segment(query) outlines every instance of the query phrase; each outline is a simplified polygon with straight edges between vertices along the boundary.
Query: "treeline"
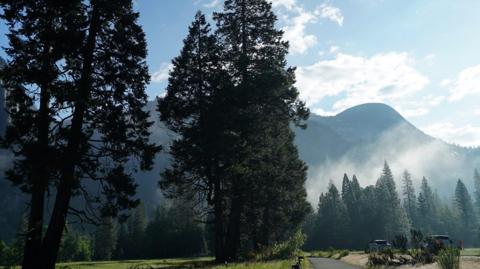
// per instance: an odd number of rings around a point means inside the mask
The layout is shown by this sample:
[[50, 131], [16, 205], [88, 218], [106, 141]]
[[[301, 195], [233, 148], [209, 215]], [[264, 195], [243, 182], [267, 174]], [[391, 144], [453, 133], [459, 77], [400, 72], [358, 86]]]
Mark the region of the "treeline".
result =
[[454, 187], [453, 199], [443, 199], [431, 188], [427, 179], [423, 177], [419, 191], [415, 190], [411, 174], [405, 170], [402, 176], [402, 185], [398, 192], [391, 170], [386, 162], [382, 173], [375, 185], [362, 187], [354, 174], [351, 181], [345, 173], [340, 191], [332, 182], [329, 186], [328, 190], [320, 195], [317, 211], [310, 216], [305, 226], [305, 230], [308, 236], [305, 248], [310, 249], [340, 248], [363, 249], [372, 239], [386, 239], [392, 241], [396, 235], [408, 236], [411, 229], [419, 230], [424, 234], [446, 234], [458, 244], [462, 240], [466, 246], [480, 246], [480, 175], [476, 169], [474, 173], [474, 197], [472, 198], [463, 182], [459, 179]]
[[[143, 204], [131, 212], [131, 217], [122, 223], [110, 217], [103, 218], [97, 226], [87, 227], [76, 225], [68, 225], [61, 240], [58, 257], [58, 261], [73, 261], [141, 259], [180, 257], [190, 257], [200, 255], [206, 255], [211, 253], [212, 241], [208, 240], [211, 234], [202, 223], [198, 221], [190, 203], [186, 201], [164, 201], [163, 205], [159, 206], [148, 217]], [[27, 223], [25, 218], [17, 232], [17, 236], [8, 244], [0, 240], [0, 265], [14, 265], [21, 261]]]

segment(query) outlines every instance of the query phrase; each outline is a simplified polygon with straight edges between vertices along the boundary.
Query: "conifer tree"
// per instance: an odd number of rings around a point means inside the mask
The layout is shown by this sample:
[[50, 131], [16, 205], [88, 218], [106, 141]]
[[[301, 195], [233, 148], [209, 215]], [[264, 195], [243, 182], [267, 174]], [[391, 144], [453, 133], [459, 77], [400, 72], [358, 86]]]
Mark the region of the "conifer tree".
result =
[[210, 27], [202, 13], [198, 11], [189, 29], [188, 35], [185, 39], [180, 55], [173, 60], [173, 69], [170, 75], [166, 96], [158, 100], [158, 110], [160, 114], [160, 119], [173, 131], [179, 135], [179, 139], [175, 140], [170, 148], [170, 153], [173, 157], [173, 164], [162, 174], [161, 187], [171, 198], [189, 199], [194, 201], [198, 204], [203, 204], [204, 199], [213, 210], [215, 226], [215, 255], [218, 260], [224, 260], [225, 239], [224, 214], [226, 190], [227, 185], [225, 163], [233, 152], [234, 139], [225, 132], [230, 121], [223, 110], [228, 105], [226, 101], [229, 79], [223, 75], [219, 57], [220, 51], [215, 38], [210, 32]]
[[132, 259], [140, 259], [145, 258], [146, 236], [146, 230], [148, 222], [144, 206], [141, 203], [134, 211], [132, 215], [128, 220], [127, 224], [128, 230], [128, 243], [127, 248], [125, 251], [127, 258]]
[[[240, 225], [241, 217], [245, 210], [251, 208], [245, 206], [246, 194], [253, 194], [245, 186], [256, 186], [250, 182], [262, 177], [269, 168], [262, 162], [258, 162], [258, 157], [268, 153], [269, 141], [279, 133], [288, 132], [291, 123], [299, 125], [308, 117], [308, 111], [303, 103], [298, 98], [298, 91], [293, 85], [295, 81], [294, 68], [286, 68], [286, 58], [288, 50], [288, 43], [282, 39], [283, 32], [275, 28], [276, 17], [271, 8], [271, 4], [264, 0], [226, 0], [222, 12], [214, 13], [214, 19], [217, 24], [216, 34], [222, 49], [222, 60], [233, 86], [231, 90], [231, 105], [227, 113], [231, 121], [236, 124], [230, 127], [232, 132], [238, 134], [235, 151], [231, 158], [234, 164], [231, 177], [236, 179], [231, 182], [229, 194], [232, 199], [229, 207], [227, 235], [228, 246], [226, 256], [236, 259], [240, 245], [241, 230]], [[279, 143], [292, 144], [291, 135], [286, 135], [284, 141]], [[299, 174], [305, 170], [303, 166], [290, 167], [298, 170]], [[305, 178], [294, 183], [302, 187]], [[274, 176], [271, 180], [283, 180]], [[294, 203], [296, 196], [290, 196]], [[303, 213], [298, 217], [302, 218], [307, 214]], [[300, 192], [300, 197], [305, 195]], [[257, 191], [253, 193], [260, 195]]]
[[[37, 268], [41, 248], [45, 198], [46, 191], [51, 181], [51, 176], [58, 162], [57, 153], [58, 149], [53, 146], [56, 142], [51, 129], [62, 119], [61, 110], [51, 102], [58, 104], [63, 101], [63, 89], [68, 83], [61, 75], [65, 70], [58, 64], [71, 49], [72, 45], [78, 41], [78, 32], [72, 22], [78, 19], [78, 13], [71, 10], [80, 10], [80, 1], [57, 1], [53, 3], [39, 0], [23, 1], [8, 0], [1, 1], [0, 6], [3, 11], [1, 17], [5, 21], [9, 31], [8, 35], [9, 43], [5, 50], [9, 63], [4, 65], [2, 61], [2, 83], [5, 87], [2, 91], [7, 93], [6, 108], [10, 122], [8, 129], [2, 131], [2, 137], [6, 131], [1, 147], [11, 150], [14, 154], [13, 166], [7, 173], [7, 178], [23, 191], [30, 194], [30, 207], [28, 235], [26, 237], [22, 268]], [[4, 110], [0, 114], [5, 115]]]
[[474, 171], [474, 199], [475, 205], [477, 212], [479, 215], [480, 217], [480, 174], [476, 168]]
[[348, 218], [346, 208], [337, 189], [334, 184], [330, 183], [327, 193], [321, 195], [319, 199], [317, 218], [313, 238], [318, 243], [317, 248], [323, 248], [334, 247], [343, 248], [348, 247], [348, 242], [346, 242], [345, 234], [348, 230]]
[[402, 177], [403, 185], [403, 205], [405, 209], [406, 214], [409, 219], [412, 226], [416, 227], [416, 221], [417, 211], [416, 213], [417, 205], [417, 200], [414, 187], [413, 182], [411, 178], [411, 175], [406, 169], [403, 174], [403, 179]]
[[425, 230], [423, 231], [432, 233], [435, 225], [435, 220], [437, 209], [435, 205], [434, 198], [434, 194], [429, 185], [427, 180], [424, 176], [421, 183], [420, 192], [418, 196], [418, 226]]
[[[293, 68], [287, 68], [285, 58], [288, 51], [288, 43], [282, 40], [282, 31], [275, 29], [276, 18], [271, 9], [271, 4], [264, 0], [226, 0], [223, 12], [213, 14], [218, 28], [212, 37], [202, 16], [198, 14], [190, 29], [180, 56], [175, 59], [166, 96], [158, 102], [162, 119], [180, 135], [171, 148], [175, 163], [163, 175], [162, 188], [173, 195], [189, 196], [201, 204], [205, 199], [214, 212], [215, 232], [215, 254], [217, 261], [238, 258], [240, 248], [274, 243], [271, 238], [281, 238], [275, 234], [286, 234], [297, 227], [308, 211], [304, 186], [306, 175], [306, 165], [298, 159], [298, 153], [293, 143], [293, 134], [289, 127], [292, 122], [299, 125], [309, 116], [304, 103], [298, 100], [298, 91], [293, 85], [295, 81]], [[245, 241], [246, 234], [255, 235], [255, 227], [266, 231], [263, 237]], [[246, 218], [255, 219], [255, 222], [245, 222]], [[257, 206], [251, 206], [250, 202], [255, 202]], [[270, 222], [276, 217], [278, 222]]]
[[[6, 50], [12, 59], [11, 69], [7, 68], [4, 75], [10, 79], [7, 85], [9, 99], [7, 103], [12, 121], [3, 144], [12, 149], [26, 149], [17, 151], [16, 165], [9, 174], [10, 178], [25, 190], [32, 193], [31, 216], [32, 247], [25, 247], [25, 268], [54, 268], [68, 213], [91, 220], [91, 208], [100, 211], [101, 215], [116, 215], [122, 210], [136, 206], [138, 202], [133, 198], [136, 186], [131, 175], [138, 170], [151, 168], [153, 158], [159, 148], [149, 142], [149, 128], [152, 124], [143, 108], [147, 101], [145, 87], [149, 80], [148, 70], [145, 62], [146, 54], [145, 36], [137, 21], [138, 13], [134, 12], [131, 0], [112, 1], [92, 0], [88, 1], [58, 1], [50, 3], [43, 1], [3, 1], [4, 17], [14, 27], [10, 28], [11, 46]], [[49, 183], [54, 187], [55, 199], [47, 230], [43, 238], [39, 227], [43, 216], [43, 202], [45, 190]], [[91, 179], [99, 185], [99, 193], [86, 195], [84, 179]], [[88, 205], [83, 208], [71, 208], [70, 201], [73, 196], [82, 194]], [[26, 90], [33, 85], [38, 85], [38, 92]], [[37, 99], [40, 104], [38, 111], [33, 104]], [[41, 154], [41, 158], [35, 157], [35, 153]]]
[[104, 217], [101, 222], [96, 228], [94, 236], [94, 245], [93, 256], [95, 260], [111, 260], [117, 244], [117, 231], [115, 223], [112, 217]]
[[459, 224], [462, 225], [463, 230], [461, 234], [462, 238], [467, 242], [471, 244], [474, 243], [471, 241], [472, 236], [477, 230], [478, 221], [477, 221], [471, 197], [466, 187], [463, 182], [459, 179], [457, 182], [455, 190], [455, 205], [459, 215]]
[[376, 189], [376, 197], [378, 208], [379, 221], [383, 224], [381, 235], [385, 238], [391, 239], [398, 234], [405, 234], [408, 230], [408, 222], [403, 209], [400, 204], [400, 200], [397, 193], [393, 176], [387, 162], [385, 162], [382, 175], [378, 180], [375, 187]]
[[361, 191], [356, 176], [352, 177], [352, 181], [349, 181], [348, 177], [345, 173], [343, 180], [342, 187], [342, 199], [346, 207], [347, 212], [350, 223], [349, 224], [349, 231], [351, 232], [345, 235], [350, 241], [349, 246], [352, 247], [359, 239], [360, 233], [358, 230], [359, 225], [357, 224], [362, 222], [362, 216], [360, 210], [360, 193]]

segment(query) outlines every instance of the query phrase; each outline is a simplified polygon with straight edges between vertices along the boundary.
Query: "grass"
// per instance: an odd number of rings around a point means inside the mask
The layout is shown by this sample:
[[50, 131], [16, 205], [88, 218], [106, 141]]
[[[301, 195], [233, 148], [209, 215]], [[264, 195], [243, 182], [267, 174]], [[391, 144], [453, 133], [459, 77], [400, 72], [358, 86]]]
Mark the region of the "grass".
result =
[[467, 248], [461, 251], [461, 256], [480, 256], [480, 248]]
[[[133, 269], [137, 265], [143, 265], [137, 267], [140, 269], [155, 268], [166, 268], [173, 269], [188, 268], [211, 269], [222, 269], [226, 268], [231, 269], [290, 269], [294, 261], [290, 260], [286, 260], [265, 262], [249, 262], [230, 264], [229, 263], [227, 268], [225, 265], [217, 265], [213, 264], [213, 258], [205, 257], [201, 258], [177, 259], [145, 260], [134, 260], [112, 261], [78, 262], [64, 263], [60, 263], [55, 266], [59, 269], [118, 269]], [[301, 268], [309, 269], [308, 261], [305, 261], [305, 265]]]
[[440, 268], [443, 269], [459, 269], [460, 267], [460, 251], [456, 248], [446, 248], [448, 249], [441, 250], [437, 258], [437, 262]]
[[320, 251], [314, 251], [310, 252], [310, 256], [315, 257], [329, 258], [338, 260], [348, 255], [349, 255], [350, 252], [348, 250], [344, 250], [328, 249], [330, 250]]

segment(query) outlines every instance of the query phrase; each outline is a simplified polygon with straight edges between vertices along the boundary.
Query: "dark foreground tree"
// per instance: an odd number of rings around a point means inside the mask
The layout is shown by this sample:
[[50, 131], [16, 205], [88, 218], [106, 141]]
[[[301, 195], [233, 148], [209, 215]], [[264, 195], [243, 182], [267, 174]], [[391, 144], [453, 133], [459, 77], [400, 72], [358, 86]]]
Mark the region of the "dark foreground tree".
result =
[[41, 248], [45, 194], [50, 181], [58, 163], [56, 141], [56, 137], [52, 133], [56, 124], [61, 124], [61, 117], [59, 107], [52, 103], [58, 104], [63, 101], [64, 88], [67, 83], [60, 77], [63, 71], [60, 62], [70, 50], [71, 45], [78, 40], [77, 31], [71, 23], [78, 18], [80, 7], [80, 1], [47, 1], [37, 0], [23, 1], [5, 0], [0, 3], [3, 12], [1, 18], [5, 20], [9, 31], [8, 35], [9, 45], [5, 48], [9, 63], [3, 68], [1, 78], [7, 93], [6, 108], [9, 115], [10, 123], [1, 146], [12, 151], [15, 157], [12, 168], [7, 172], [7, 178], [24, 191], [30, 194], [30, 211], [23, 260], [23, 268], [38, 268], [36, 263]]
[[[145, 86], [150, 79], [145, 61], [146, 53], [145, 35], [137, 22], [138, 14], [133, 11], [132, 2], [128, 0], [113, 1], [92, 0], [88, 1], [52, 1], [4, 1], [4, 18], [21, 24], [27, 31], [17, 31], [16, 25], [10, 28], [10, 46], [6, 52], [12, 59], [12, 70], [6, 73], [8, 97], [7, 104], [12, 120], [5, 139], [7, 147], [16, 153], [16, 166], [9, 174], [10, 178], [32, 194], [30, 226], [35, 228], [32, 248], [25, 248], [33, 252], [24, 261], [36, 268], [54, 268], [68, 213], [89, 219], [89, 213], [98, 211], [105, 216], [115, 216], [122, 210], [136, 206], [138, 202], [133, 198], [136, 186], [131, 175], [139, 169], [149, 169], [158, 147], [149, 143], [149, 128], [152, 124], [143, 108], [147, 101]], [[49, 182], [53, 183], [55, 198], [53, 209], [43, 241], [38, 227], [41, 223], [44, 193]], [[85, 208], [72, 208], [69, 203], [74, 195], [84, 195]], [[29, 42], [27, 49], [22, 51], [25, 34], [30, 42], [37, 37], [44, 37], [38, 48]], [[86, 184], [86, 178], [98, 185], [98, 193], [88, 192]], [[42, 178], [31, 178], [37, 171]], [[58, 33], [49, 29], [53, 26], [58, 28]], [[35, 158], [34, 154], [42, 154], [41, 158]], [[40, 108], [36, 108], [36, 102], [40, 102]]]
[[224, 12], [214, 14], [218, 29], [213, 36], [209, 33], [209, 27], [202, 15], [198, 13], [190, 29], [180, 56], [173, 61], [174, 67], [170, 75], [166, 96], [159, 100], [159, 110], [163, 121], [180, 136], [169, 149], [174, 158], [172, 166], [163, 175], [161, 187], [173, 196], [190, 197], [212, 211], [215, 228], [215, 254], [217, 261], [238, 258], [240, 251], [245, 252], [266, 247], [278, 241], [295, 230], [308, 211], [304, 186], [306, 175], [305, 164], [298, 160], [298, 154], [293, 143], [293, 134], [290, 128], [291, 122], [299, 124], [308, 117], [308, 111], [298, 99], [298, 92], [294, 85], [294, 68], [286, 68], [285, 57], [288, 51], [288, 44], [282, 40], [282, 32], [274, 28], [276, 19], [268, 2], [263, 0], [225, 1]]

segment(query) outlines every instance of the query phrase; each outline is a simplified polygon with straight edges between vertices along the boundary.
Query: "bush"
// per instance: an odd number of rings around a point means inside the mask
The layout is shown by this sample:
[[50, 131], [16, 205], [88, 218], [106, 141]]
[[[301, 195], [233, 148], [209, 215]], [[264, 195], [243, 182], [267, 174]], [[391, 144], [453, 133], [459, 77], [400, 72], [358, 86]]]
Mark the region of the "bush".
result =
[[459, 269], [460, 267], [460, 250], [456, 248], [453, 248], [449, 247], [451, 248], [447, 248], [440, 251], [438, 256], [437, 258], [437, 262], [440, 268], [443, 269]]
[[349, 251], [347, 250], [342, 250], [341, 252], [340, 250], [338, 257], [336, 259], [338, 260], [344, 257], [349, 255]]
[[90, 261], [92, 257], [93, 250], [92, 249], [92, 242], [91, 238], [85, 235], [79, 234], [74, 232], [72, 233], [67, 233], [63, 239], [62, 238], [61, 247], [59, 253], [59, 260], [64, 261]]
[[297, 256], [301, 253], [301, 249], [306, 239], [306, 235], [301, 232], [302, 231], [297, 231], [294, 236], [285, 242], [276, 245], [260, 254], [262, 260], [285, 259], [291, 259]]
[[422, 244], [424, 239], [423, 235], [421, 231], [412, 229], [413, 230], [410, 230], [410, 238], [412, 245], [413, 248], [420, 248]]
[[392, 243], [393, 243], [394, 248], [401, 250], [403, 252], [405, 252], [407, 249], [408, 240], [406, 236], [404, 235], [396, 235]]

